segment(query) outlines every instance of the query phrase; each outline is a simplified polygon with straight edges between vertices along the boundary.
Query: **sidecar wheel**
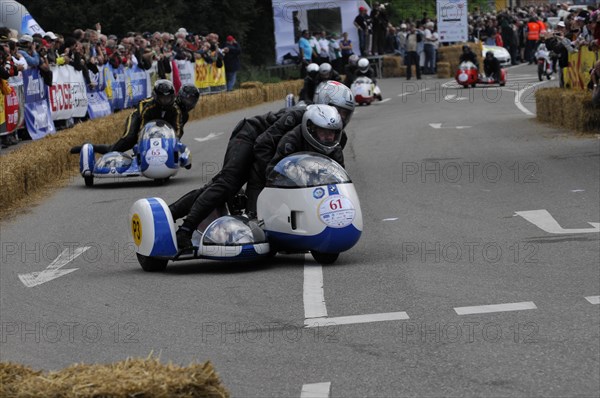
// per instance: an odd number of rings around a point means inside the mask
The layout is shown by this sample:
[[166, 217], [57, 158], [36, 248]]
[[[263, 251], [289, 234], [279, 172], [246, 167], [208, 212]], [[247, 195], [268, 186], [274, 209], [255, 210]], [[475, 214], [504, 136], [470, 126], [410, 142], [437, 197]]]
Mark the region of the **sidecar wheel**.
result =
[[157, 186], [161, 186], [165, 184], [170, 178], [171, 177], [166, 177], [168, 178], [155, 179], [154, 181]]
[[88, 176], [84, 177], [85, 186], [89, 187], [93, 186], [94, 182], [94, 177], [92, 176]]
[[168, 260], [155, 258], [144, 256], [138, 253], [136, 253], [138, 261], [144, 271], [149, 272], [161, 272], [165, 270], [168, 264]]
[[335, 262], [339, 256], [339, 253], [324, 253], [316, 251], [311, 251], [311, 253], [316, 262], [320, 263], [321, 264], [331, 264]]

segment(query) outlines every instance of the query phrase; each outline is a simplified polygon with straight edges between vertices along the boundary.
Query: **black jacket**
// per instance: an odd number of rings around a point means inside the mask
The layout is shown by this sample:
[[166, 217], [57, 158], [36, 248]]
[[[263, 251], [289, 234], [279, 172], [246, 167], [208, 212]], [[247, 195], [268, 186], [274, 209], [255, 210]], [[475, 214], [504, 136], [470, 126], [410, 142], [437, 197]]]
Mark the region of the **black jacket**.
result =
[[240, 61], [241, 47], [237, 42], [232, 44], [226, 44], [224, 48], [228, 48], [228, 52], [224, 54], [224, 58], [225, 72], [228, 73], [237, 72], [240, 68]]
[[[302, 132], [302, 127], [300, 124], [283, 136], [278, 143], [275, 154], [267, 165], [265, 172], [265, 176], [268, 175], [279, 162], [286, 157], [294, 153], [307, 151], [316, 152], [314, 148], [308, 144], [308, 143], [304, 138]], [[339, 146], [328, 156], [345, 168], [343, 154], [341, 146]]]

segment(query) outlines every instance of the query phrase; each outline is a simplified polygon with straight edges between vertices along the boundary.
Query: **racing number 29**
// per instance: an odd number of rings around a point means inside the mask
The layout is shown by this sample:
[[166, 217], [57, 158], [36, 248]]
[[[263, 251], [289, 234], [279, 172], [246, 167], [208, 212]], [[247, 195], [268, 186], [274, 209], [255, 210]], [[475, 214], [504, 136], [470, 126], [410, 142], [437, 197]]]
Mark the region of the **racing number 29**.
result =
[[137, 246], [140, 246], [142, 237], [142, 231], [141, 222], [138, 214], [134, 214], [132, 218], [132, 234], [134, 241]]

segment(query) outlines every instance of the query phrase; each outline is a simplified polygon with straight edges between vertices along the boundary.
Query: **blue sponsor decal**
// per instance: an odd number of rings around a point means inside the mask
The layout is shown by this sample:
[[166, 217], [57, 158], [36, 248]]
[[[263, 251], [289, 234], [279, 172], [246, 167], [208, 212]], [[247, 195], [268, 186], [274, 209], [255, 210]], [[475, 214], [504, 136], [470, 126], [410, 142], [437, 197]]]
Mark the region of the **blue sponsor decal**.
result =
[[316, 188], [313, 192], [313, 196], [315, 199], [319, 199], [323, 197], [324, 195], [324, 189], [319, 187], [320, 188]]
[[339, 194], [338, 191], [337, 186], [334, 184], [330, 184], [332, 185], [328, 185], [328, 189], [329, 195], [335, 195]]

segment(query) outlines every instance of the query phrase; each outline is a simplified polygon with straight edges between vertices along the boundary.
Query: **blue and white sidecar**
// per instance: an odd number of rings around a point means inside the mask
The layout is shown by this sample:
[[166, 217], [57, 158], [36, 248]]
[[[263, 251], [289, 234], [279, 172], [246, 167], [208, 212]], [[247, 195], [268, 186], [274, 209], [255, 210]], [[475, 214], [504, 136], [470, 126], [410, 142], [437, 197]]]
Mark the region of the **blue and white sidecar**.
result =
[[138, 142], [133, 149], [133, 156], [126, 153], [116, 152], [110, 152], [105, 154], [96, 161], [93, 144], [87, 143], [82, 146], [80, 154], [80, 173], [84, 178], [86, 186], [92, 186], [95, 178], [137, 177], [142, 176], [152, 179], [160, 183], [165, 181], [176, 174], [180, 167], [191, 168], [191, 154], [188, 148], [177, 139], [174, 129], [167, 122], [160, 120], [149, 121], [145, 126]]
[[266, 186], [259, 196], [257, 204], [258, 220], [249, 220], [246, 216], [229, 216], [226, 206], [216, 210], [199, 225], [192, 238], [195, 249], [186, 252], [178, 250], [175, 235], [176, 226], [166, 203], [160, 198], [141, 199], [134, 203], [129, 213], [130, 229], [140, 264], [145, 271], [164, 271], [169, 260], [207, 259], [240, 261], [272, 256], [278, 253], [311, 253], [317, 262], [324, 264], [334, 263], [341, 252], [347, 251], [357, 243], [362, 233], [363, 223], [359, 199], [353, 184], [346, 172], [339, 164], [327, 157], [314, 153], [303, 152], [289, 156], [280, 161], [268, 177]]

